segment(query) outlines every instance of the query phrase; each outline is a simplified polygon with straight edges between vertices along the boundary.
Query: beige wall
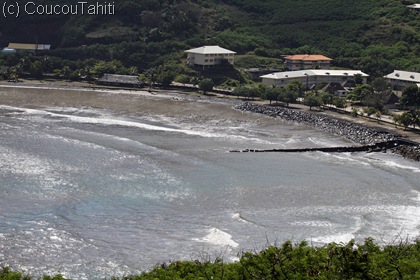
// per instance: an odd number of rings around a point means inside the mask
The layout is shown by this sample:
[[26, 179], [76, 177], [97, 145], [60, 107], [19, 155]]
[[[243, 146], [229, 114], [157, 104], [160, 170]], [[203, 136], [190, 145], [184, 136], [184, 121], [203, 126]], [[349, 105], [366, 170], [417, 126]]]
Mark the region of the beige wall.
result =
[[406, 81], [402, 80], [392, 79], [387, 78], [388, 83], [392, 86], [394, 86], [398, 88], [398, 89], [402, 89], [407, 86], [414, 84], [417, 84], [417, 82]]
[[220, 64], [220, 60], [227, 59], [230, 64], [234, 64], [234, 54], [198, 54], [188, 53], [188, 57], [189, 65], [195, 65], [212, 66], [218, 64]]
[[330, 69], [330, 61], [302, 61], [290, 60], [286, 60], [286, 67], [292, 71], [303, 70], [320, 68], [318, 69]]

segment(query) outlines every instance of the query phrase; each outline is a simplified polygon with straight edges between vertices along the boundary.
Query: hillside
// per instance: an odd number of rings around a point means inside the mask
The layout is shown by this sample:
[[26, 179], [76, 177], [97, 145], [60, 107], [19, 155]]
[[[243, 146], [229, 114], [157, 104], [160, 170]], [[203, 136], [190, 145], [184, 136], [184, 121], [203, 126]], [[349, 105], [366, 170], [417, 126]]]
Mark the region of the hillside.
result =
[[[420, 72], [420, 13], [405, 7], [413, 1], [387, 0], [324, 0], [320, 1], [298, 0], [212, 0], [208, 1], [194, 0], [175, 1], [157, 0], [121, 0], [115, 2], [115, 14], [95, 15], [82, 14], [74, 15], [28, 15], [23, 13], [17, 18], [8, 17], [2, 20], [0, 43], [3, 48], [8, 42], [47, 43], [52, 44], [53, 50], [49, 56], [74, 62], [70, 66], [75, 68], [74, 60], [83, 65], [87, 59], [91, 65], [93, 60], [120, 60], [126, 67], [135, 66], [141, 71], [171, 61], [180, 61], [185, 49], [202, 45], [218, 45], [234, 50], [240, 54], [252, 52], [261, 56], [279, 58], [281, 54], [302, 53], [320, 53], [334, 58], [334, 67], [358, 68], [374, 76], [380, 76], [395, 69], [400, 69]], [[41, 0], [36, 5], [47, 5], [53, 1]], [[62, 1], [62, 5], [74, 5], [75, 1]], [[27, 2], [17, 1], [23, 5]]]

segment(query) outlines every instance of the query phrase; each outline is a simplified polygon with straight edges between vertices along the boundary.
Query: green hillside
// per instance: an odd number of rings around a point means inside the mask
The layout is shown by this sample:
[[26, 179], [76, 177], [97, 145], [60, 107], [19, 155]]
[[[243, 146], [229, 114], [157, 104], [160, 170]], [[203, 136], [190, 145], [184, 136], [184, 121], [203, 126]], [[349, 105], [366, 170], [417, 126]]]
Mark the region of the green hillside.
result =
[[[240, 54], [254, 53], [261, 56], [280, 58], [280, 55], [296, 53], [320, 53], [334, 58], [334, 67], [358, 68], [373, 76], [380, 76], [398, 69], [420, 72], [420, 13], [405, 7], [413, 1], [387, 0], [324, 0], [320, 1], [302, 0], [212, 0], [208, 1], [194, 0], [174, 1], [158, 0], [120, 0], [115, 2], [115, 15], [26, 15], [22, 12], [19, 18], [8, 17], [2, 20], [0, 42], [4, 48], [8, 42], [51, 43], [54, 50], [49, 53], [53, 66], [60, 68], [64, 63], [73, 69], [94, 64], [98, 60], [118, 60], [126, 67], [135, 66], [140, 72], [171, 61], [182, 62], [183, 50], [204, 45], [218, 45], [234, 50]], [[36, 3], [48, 4], [54, 1], [44, 0]], [[75, 1], [62, 1], [62, 6], [66, 3], [74, 5]], [[25, 1], [17, 1], [23, 5]], [[7, 60], [3, 63], [13, 63]]]

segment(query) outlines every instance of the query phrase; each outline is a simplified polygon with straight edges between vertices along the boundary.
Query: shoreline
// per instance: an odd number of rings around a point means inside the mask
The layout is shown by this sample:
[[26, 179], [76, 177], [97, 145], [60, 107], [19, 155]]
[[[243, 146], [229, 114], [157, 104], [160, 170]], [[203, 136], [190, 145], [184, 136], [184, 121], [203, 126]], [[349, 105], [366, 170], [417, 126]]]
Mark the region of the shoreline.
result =
[[[192, 107], [197, 107], [192, 113], [209, 118], [217, 113], [228, 113], [220, 105], [229, 105], [234, 111], [255, 113], [292, 122], [300, 123], [331, 134], [340, 136], [355, 143], [362, 145], [367, 145], [404, 138], [410, 140], [410, 133], [378, 125], [374, 125], [365, 120], [339, 116], [330, 111], [319, 113], [301, 109], [294, 109], [276, 106], [270, 106], [253, 102], [245, 102], [236, 98], [190, 94], [179, 90], [170, 90], [156, 89], [151, 93], [146, 90], [115, 87], [104, 87], [84, 82], [48, 81], [27, 80], [17, 83], [12, 83], [5, 81], [0, 81], [0, 104], [33, 107], [47, 107], [51, 106], [74, 107], [88, 107], [106, 109], [122, 112], [147, 115], [160, 114], [181, 116], [184, 108], [176, 101], [194, 102]], [[391, 151], [411, 160], [420, 161], [420, 143], [419, 146], [399, 146]], [[238, 117], [233, 112], [228, 115]]]
[[374, 128], [330, 116], [324, 115], [281, 107], [266, 106], [253, 103], [246, 102], [234, 107], [238, 110], [267, 115], [271, 117], [278, 118], [288, 121], [291, 121], [307, 125], [314, 128], [336, 135], [341, 136], [358, 144], [367, 145], [394, 140], [402, 137], [401, 135], [388, 131], [384, 129]]
[[[372, 145], [383, 142], [387, 142], [405, 138], [401, 134], [393, 132], [381, 127], [373, 127], [353, 122], [349, 120], [341, 119], [330, 115], [313, 113], [304, 111], [300, 111], [282, 107], [277, 107], [261, 105], [253, 103], [245, 102], [245, 103], [235, 106], [236, 109], [253, 113], [262, 114], [275, 118], [280, 118], [287, 121], [291, 121], [304, 124], [323, 131], [336, 135], [341, 136], [358, 144], [363, 145]], [[420, 143], [416, 146], [400, 145], [390, 150], [394, 153], [415, 161], [420, 161]]]

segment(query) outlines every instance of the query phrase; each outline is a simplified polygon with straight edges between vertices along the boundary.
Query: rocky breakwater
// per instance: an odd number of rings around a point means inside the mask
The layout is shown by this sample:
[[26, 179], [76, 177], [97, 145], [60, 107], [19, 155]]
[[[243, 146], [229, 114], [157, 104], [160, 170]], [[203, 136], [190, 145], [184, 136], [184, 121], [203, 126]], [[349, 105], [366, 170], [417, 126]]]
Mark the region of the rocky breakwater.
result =
[[392, 149], [392, 152], [402, 155], [405, 158], [410, 159], [416, 161], [420, 161], [420, 145], [418, 146], [413, 146], [401, 145]]
[[[401, 139], [401, 136], [399, 135], [378, 127], [375, 128], [366, 126], [330, 116], [322, 115], [305, 111], [294, 110], [289, 108], [269, 106], [246, 102], [235, 106], [238, 110], [256, 113], [263, 114], [273, 117], [304, 124], [330, 133], [344, 137], [356, 143], [363, 145], [372, 145], [377, 143]], [[416, 160], [420, 160], [420, 148], [409, 146], [402, 146], [394, 148], [393, 152], [403, 155], [405, 157]]]

